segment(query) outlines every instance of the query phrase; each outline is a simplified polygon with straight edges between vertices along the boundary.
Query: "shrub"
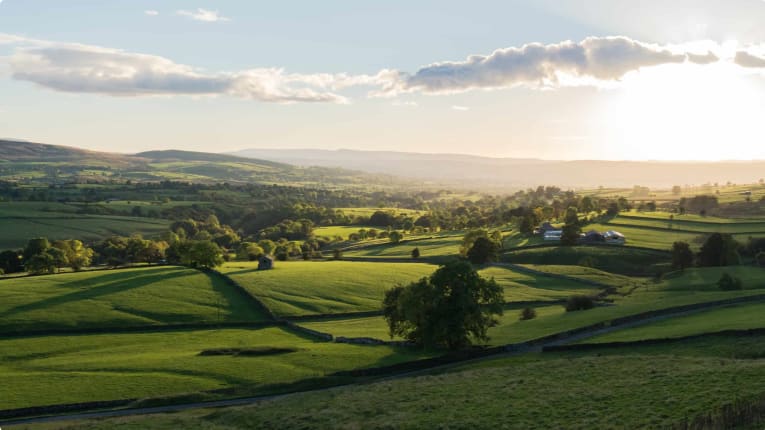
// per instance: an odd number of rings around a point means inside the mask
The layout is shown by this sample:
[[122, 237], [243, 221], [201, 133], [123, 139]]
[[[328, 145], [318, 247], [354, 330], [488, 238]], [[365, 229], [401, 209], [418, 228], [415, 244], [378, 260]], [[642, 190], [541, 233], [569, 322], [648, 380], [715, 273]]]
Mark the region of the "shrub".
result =
[[592, 309], [595, 305], [593, 298], [589, 296], [577, 295], [569, 298], [567, 302], [565, 307], [567, 312], [577, 311], [584, 310]]
[[535, 309], [533, 308], [527, 307], [522, 310], [519, 318], [521, 321], [526, 320], [530, 320], [536, 318], [537, 314]]
[[340, 260], [342, 257], [342, 251], [339, 249], [334, 249], [333, 252], [333, 259], [336, 260]]
[[418, 259], [420, 256], [420, 251], [418, 247], [415, 247], [411, 252], [411, 257], [414, 259]]
[[765, 267], [765, 251], [761, 251], [763, 252], [759, 252], [755, 257], [755, 261], [757, 265]]
[[743, 289], [743, 284], [740, 278], [732, 276], [726, 272], [724, 272], [718, 281], [717, 284], [720, 289], [726, 291], [739, 290]]
[[276, 259], [279, 261], [287, 261], [288, 259], [288, 254], [285, 252], [280, 252], [276, 254]]

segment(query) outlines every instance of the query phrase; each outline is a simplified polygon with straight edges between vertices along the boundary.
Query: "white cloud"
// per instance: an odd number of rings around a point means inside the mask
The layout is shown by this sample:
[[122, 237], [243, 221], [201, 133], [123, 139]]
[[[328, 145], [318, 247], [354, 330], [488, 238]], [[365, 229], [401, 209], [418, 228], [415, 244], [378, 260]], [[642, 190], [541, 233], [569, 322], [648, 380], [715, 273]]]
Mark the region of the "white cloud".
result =
[[217, 22], [230, 21], [230, 19], [224, 16], [220, 15], [218, 11], [214, 11], [201, 8], [199, 8], [195, 11], [185, 10], [179, 10], [176, 12], [178, 15], [187, 17], [193, 20], [205, 22]]
[[18, 45], [7, 60], [12, 77], [17, 80], [27, 81], [52, 90], [75, 93], [90, 93], [117, 96], [194, 95], [225, 95], [267, 102], [285, 103], [298, 102], [321, 102], [344, 103], [348, 100], [333, 90], [375, 81], [373, 76], [350, 76], [342, 74], [303, 74], [287, 73], [281, 68], [263, 68], [229, 72], [209, 72], [175, 62], [163, 57], [87, 45], [42, 41], [10, 35], [0, 34], [0, 44]]
[[150, 16], [158, 16], [159, 14], [160, 13], [156, 10], [145, 10], [144, 13], [145, 15]]
[[393, 100], [392, 104], [391, 102], [392, 106], [403, 107], [417, 107], [419, 103], [412, 101]]
[[452, 110], [459, 111], [469, 111], [470, 109], [469, 107], [458, 105], [452, 105], [451, 108]]
[[645, 67], [688, 62], [699, 64], [706, 64], [718, 61], [720, 57], [710, 50], [700, 52], [697, 48], [659, 45], [644, 43], [624, 37], [591, 37], [577, 43], [570, 41], [547, 45], [533, 43], [522, 46], [499, 49], [488, 55], [472, 55], [464, 61], [435, 63], [421, 68], [413, 74], [399, 73], [394, 83], [375, 95], [393, 95], [406, 92], [449, 93], [478, 89], [492, 89], [526, 85], [541, 88], [555, 87], [580, 83], [593, 84], [600, 82], [617, 81], [627, 74]]
[[[765, 72], [765, 46], [742, 49], [702, 41], [680, 45], [660, 45], [648, 44], [623, 37], [590, 38], [578, 43], [568, 41], [550, 45], [531, 44], [518, 48], [504, 48], [486, 56], [474, 55], [461, 62], [445, 62], [428, 65], [411, 74], [396, 70], [384, 69], [375, 74], [354, 75], [342, 73], [289, 73], [278, 67], [225, 71], [209, 71], [176, 62], [164, 57], [89, 45], [41, 40], [0, 32], [0, 45], [10, 45], [10, 55], [0, 57], [0, 69], [7, 70], [14, 79], [33, 83], [45, 88], [63, 92], [100, 94], [125, 97], [165, 95], [228, 96], [277, 103], [311, 102], [348, 103], [342, 91], [355, 87], [367, 87], [370, 97], [391, 97], [408, 93], [442, 94], [481, 89], [509, 88], [519, 85], [547, 89], [569, 86], [591, 85], [605, 87], [617, 86], [625, 75], [648, 67], [670, 64], [692, 63], [699, 67], [714, 63], [734, 64], [757, 71]], [[399, 100], [392, 102], [395, 106], [416, 106], [415, 102]], [[451, 109], [463, 111], [468, 107], [455, 105]]]
[[736, 52], [734, 59], [734, 62], [738, 65], [742, 67], [749, 68], [765, 68], [765, 55], [759, 55], [755, 53], [744, 50], [741, 50]]

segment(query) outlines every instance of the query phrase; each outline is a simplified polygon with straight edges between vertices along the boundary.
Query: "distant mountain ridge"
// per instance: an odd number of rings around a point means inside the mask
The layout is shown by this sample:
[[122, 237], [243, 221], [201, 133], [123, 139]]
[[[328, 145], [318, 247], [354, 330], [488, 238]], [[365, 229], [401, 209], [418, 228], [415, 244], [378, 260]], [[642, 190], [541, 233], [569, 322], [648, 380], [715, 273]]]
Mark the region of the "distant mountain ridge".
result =
[[654, 187], [669, 187], [673, 185], [699, 184], [716, 182], [753, 183], [765, 176], [765, 161], [729, 161], [715, 162], [611, 161], [589, 160], [567, 161], [555, 160], [499, 158], [454, 154], [431, 154], [385, 151], [290, 149], [246, 149], [230, 153], [239, 156], [260, 158], [294, 165], [351, 168], [372, 173], [385, 173], [401, 177], [465, 185], [494, 187], [527, 187], [545, 184], [565, 187], [631, 187], [635, 185]]
[[321, 167], [299, 167], [283, 163], [224, 154], [176, 150], [147, 151], [136, 154], [119, 154], [86, 150], [78, 148], [14, 140], [0, 140], [0, 180], [39, 184], [64, 183], [71, 181], [105, 182], [112, 180], [154, 181], [169, 180], [197, 182], [261, 183], [272, 184], [305, 184], [315, 186], [355, 185], [359, 186], [376, 185], [386, 186], [403, 183], [389, 175], [363, 173], [356, 170]]

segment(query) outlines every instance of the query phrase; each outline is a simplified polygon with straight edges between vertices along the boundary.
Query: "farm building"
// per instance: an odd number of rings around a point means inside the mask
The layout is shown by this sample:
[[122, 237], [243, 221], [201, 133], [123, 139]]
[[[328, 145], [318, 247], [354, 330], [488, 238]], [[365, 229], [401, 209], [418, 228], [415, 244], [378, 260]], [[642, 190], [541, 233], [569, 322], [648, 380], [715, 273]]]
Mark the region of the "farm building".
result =
[[626, 239], [624, 235], [616, 231], [611, 230], [604, 233], [603, 234], [604, 239], [606, 244], [622, 245], [626, 243]]
[[259, 258], [258, 262], [258, 266], [257, 270], [269, 270], [273, 268], [274, 262], [273, 258], [269, 256], [263, 256]]
[[546, 232], [560, 230], [556, 228], [549, 222], [543, 222], [541, 226], [537, 227], [534, 231], [535, 235], [536, 234], [544, 235]]
[[552, 230], [544, 232], [543, 239], [545, 241], [560, 241], [561, 239], [562, 234], [562, 230]]
[[596, 230], [592, 230], [582, 235], [579, 241], [582, 243], [600, 243], [605, 242], [605, 236]]

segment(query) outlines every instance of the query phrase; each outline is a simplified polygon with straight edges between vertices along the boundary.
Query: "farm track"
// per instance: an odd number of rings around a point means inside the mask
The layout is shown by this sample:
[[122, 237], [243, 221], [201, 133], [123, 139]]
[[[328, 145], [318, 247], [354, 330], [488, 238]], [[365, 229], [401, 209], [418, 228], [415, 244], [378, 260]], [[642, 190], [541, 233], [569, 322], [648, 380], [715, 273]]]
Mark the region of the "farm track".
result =
[[[349, 386], [367, 384], [383, 380], [390, 380], [416, 376], [435, 371], [441, 371], [467, 364], [504, 356], [511, 356], [534, 352], [542, 352], [547, 348], [551, 348], [619, 330], [626, 329], [667, 319], [719, 308], [765, 301], [765, 294], [757, 295], [669, 308], [615, 319], [576, 329], [547, 336], [531, 341], [491, 348], [479, 354], [455, 359], [445, 363], [443, 358], [427, 359], [413, 362], [409, 365], [412, 369], [396, 372], [385, 373], [386, 368], [368, 369], [371, 375], [377, 376], [370, 380], [353, 382], [332, 387], [301, 391], [285, 394], [260, 396], [207, 402], [197, 402], [164, 406], [77, 413], [75, 414], [37, 417], [0, 421], [0, 426], [10, 427], [16, 425], [126, 416], [178, 412], [191, 409], [239, 406], [277, 399], [308, 392], [323, 392]], [[363, 370], [352, 372], [363, 374]], [[402, 364], [394, 367], [401, 368]]]

